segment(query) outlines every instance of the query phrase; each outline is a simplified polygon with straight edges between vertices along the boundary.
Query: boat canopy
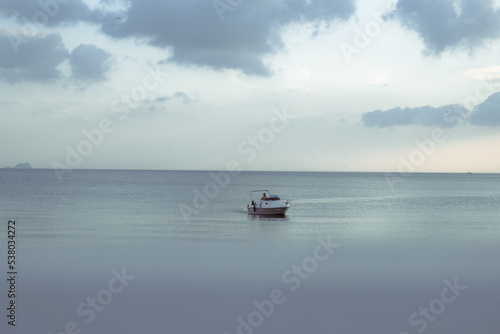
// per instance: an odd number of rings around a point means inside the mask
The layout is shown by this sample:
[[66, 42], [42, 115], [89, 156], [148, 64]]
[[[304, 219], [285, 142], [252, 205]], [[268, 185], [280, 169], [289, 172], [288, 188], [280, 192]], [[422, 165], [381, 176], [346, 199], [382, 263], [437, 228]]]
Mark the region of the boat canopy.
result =
[[[267, 197], [266, 200], [274, 201], [281, 200], [281, 198], [277, 195], [270, 195], [270, 194], [269, 190], [252, 190], [250, 193], [252, 194], [252, 198], [254, 198], [254, 193], [259, 193], [259, 195], [260, 197], [260, 193], [265, 193]], [[259, 198], [258, 196], [257, 198]]]

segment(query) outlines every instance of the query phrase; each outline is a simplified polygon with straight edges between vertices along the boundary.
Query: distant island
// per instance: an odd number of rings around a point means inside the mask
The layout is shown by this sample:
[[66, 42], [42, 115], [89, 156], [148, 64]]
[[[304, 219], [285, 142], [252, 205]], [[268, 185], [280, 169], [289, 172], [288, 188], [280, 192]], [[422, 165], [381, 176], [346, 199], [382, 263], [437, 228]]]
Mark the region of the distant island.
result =
[[24, 163], [18, 164], [13, 167], [8, 166], [3, 168], [6, 169], [33, 169], [33, 168], [28, 161]]

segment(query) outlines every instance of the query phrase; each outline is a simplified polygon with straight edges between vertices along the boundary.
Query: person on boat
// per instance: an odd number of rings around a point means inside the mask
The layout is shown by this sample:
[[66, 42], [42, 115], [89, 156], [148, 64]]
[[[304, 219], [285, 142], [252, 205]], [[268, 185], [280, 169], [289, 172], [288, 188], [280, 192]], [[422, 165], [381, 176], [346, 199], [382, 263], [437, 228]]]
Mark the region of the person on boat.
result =
[[261, 198], [261, 200], [266, 200], [267, 198], [266, 194], [264, 192], [263, 195]]

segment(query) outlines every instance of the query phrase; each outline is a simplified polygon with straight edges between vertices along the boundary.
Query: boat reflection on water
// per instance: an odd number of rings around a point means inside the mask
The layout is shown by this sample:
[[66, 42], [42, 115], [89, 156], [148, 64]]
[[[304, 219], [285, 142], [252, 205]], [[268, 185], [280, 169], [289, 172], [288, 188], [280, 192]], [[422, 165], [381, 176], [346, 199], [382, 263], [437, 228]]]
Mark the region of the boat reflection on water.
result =
[[249, 219], [253, 220], [268, 221], [287, 221], [289, 218], [284, 214], [275, 214], [271, 215], [267, 214], [258, 214], [250, 215], [249, 213], [248, 218]]

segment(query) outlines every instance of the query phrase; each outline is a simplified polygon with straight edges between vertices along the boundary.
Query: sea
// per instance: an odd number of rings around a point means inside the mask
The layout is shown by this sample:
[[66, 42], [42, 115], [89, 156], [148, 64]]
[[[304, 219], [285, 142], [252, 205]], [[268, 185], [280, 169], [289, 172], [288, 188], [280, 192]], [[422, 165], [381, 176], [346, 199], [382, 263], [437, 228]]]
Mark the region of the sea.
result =
[[[399, 333], [500, 334], [500, 174], [318, 172], [171, 171], [107, 170], [69, 170], [61, 175], [52, 170], [36, 169], [1, 169], [0, 174], [0, 271], [5, 278], [0, 282], [0, 333], [228, 333]], [[247, 215], [252, 190], [267, 190], [291, 202], [291, 207], [284, 217]]]

